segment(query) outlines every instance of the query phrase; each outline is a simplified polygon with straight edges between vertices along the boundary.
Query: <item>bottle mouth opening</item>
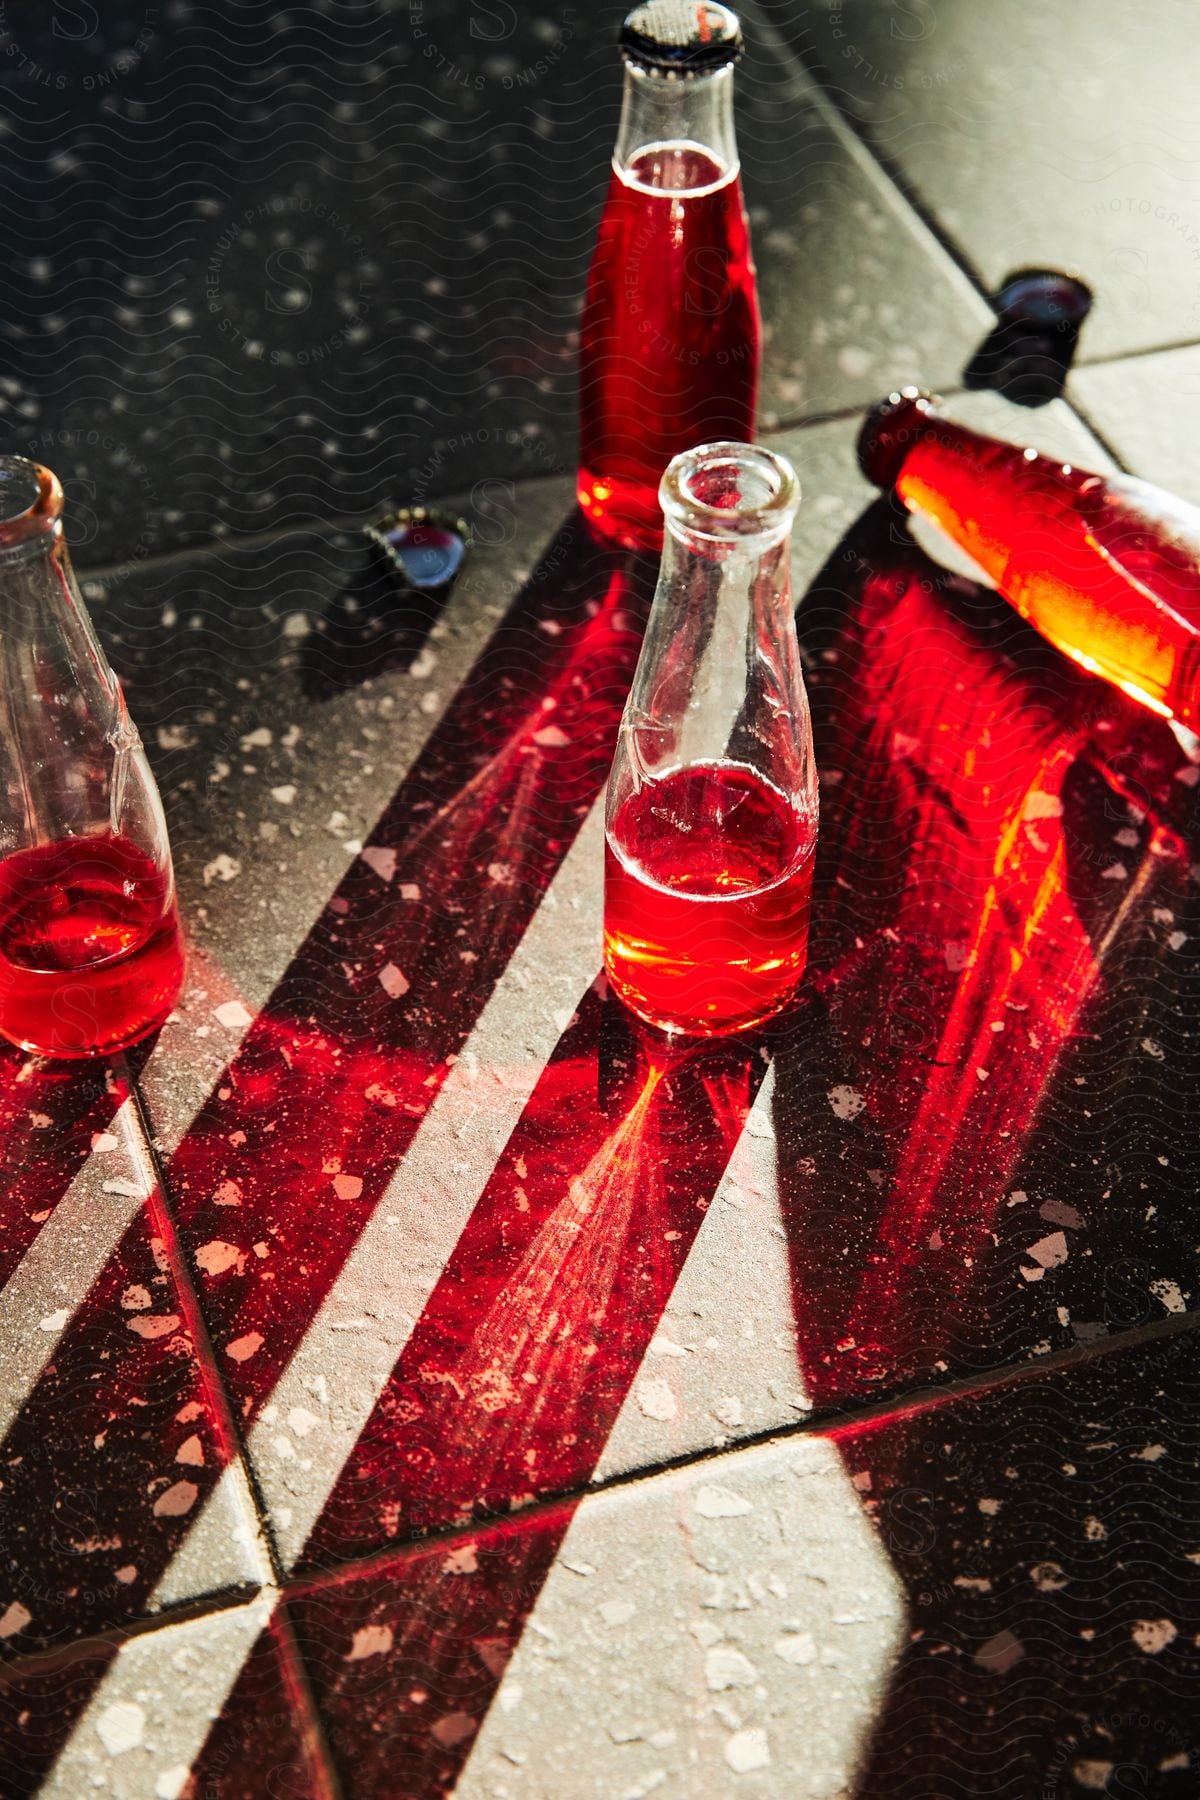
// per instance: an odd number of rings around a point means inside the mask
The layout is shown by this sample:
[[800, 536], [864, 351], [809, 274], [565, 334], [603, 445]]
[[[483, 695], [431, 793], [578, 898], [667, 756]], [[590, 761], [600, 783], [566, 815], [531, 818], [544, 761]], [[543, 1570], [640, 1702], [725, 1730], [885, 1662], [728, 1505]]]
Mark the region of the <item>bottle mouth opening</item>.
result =
[[661, 484], [659, 497], [668, 525], [676, 534], [727, 542], [751, 538], [781, 539], [790, 529], [800, 500], [800, 484], [789, 460], [766, 448], [738, 442], [720, 442], [699, 446], [676, 457], [668, 466]]
[[0, 553], [18, 549], [52, 531], [61, 517], [63, 505], [63, 492], [57, 477], [49, 470], [27, 458], [13, 455], [0, 455]]

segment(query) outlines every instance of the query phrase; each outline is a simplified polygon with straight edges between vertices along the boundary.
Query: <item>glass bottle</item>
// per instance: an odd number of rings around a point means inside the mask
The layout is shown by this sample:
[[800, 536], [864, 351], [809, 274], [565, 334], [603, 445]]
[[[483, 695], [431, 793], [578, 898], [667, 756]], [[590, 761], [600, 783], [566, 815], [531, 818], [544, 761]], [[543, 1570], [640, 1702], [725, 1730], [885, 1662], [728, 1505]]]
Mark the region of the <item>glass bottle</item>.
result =
[[785, 459], [763, 448], [718, 442], [674, 458], [659, 490], [667, 528], [660, 576], [607, 787], [604, 959], [611, 987], [643, 1020], [672, 1032], [717, 1036], [763, 1022], [790, 1001], [805, 969], [819, 797], [809, 714], [790, 596], [790, 536], [799, 496], [796, 473]]
[[1200, 728], [1200, 509], [1134, 477], [1093, 473], [960, 426], [943, 415], [935, 398], [910, 388], [892, 396], [869, 414], [858, 444], [861, 468], [873, 484], [894, 491], [908, 509], [931, 518], [978, 563], [1023, 617], [1070, 658], [1162, 715], [1171, 717], [1194, 731]]
[[658, 548], [663, 541], [658, 486], [670, 458], [697, 443], [753, 437], [761, 353], [761, 321], [733, 120], [733, 66], [743, 48], [739, 19], [725, 6], [650, 0], [626, 18], [620, 43], [626, 63], [624, 97], [610, 187], [599, 230], [581, 323], [579, 504], [597, 534], [631, 547]]
[[0, 1034], [27, 1050], [53, 1057], [94, 1057], [122, 1049], [156, 1028], [169, 1013], [182, 987], [183, 955], [168, 839], [159, 796], [116, 677], [103, 654], [78, 590], [62, 533], [63, 489], [52, 472], [18, 456], [0, 456], [0, 1010]]

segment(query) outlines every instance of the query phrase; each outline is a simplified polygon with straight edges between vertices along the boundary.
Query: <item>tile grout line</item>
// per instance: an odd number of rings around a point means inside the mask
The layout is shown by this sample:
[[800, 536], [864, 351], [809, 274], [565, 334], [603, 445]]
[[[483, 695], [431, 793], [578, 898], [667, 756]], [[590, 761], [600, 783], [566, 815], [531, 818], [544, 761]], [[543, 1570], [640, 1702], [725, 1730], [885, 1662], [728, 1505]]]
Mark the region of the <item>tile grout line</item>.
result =
[[148, 1193], [147, 1204], [160, 1235], [173, 1274], [198, 1363], [214, 1396], [218, 1427], [228, 1459], [217, 1476], [218, 1483], [227, 1468], [237, 1461], [245, 1474], [256, 1514], [256, 1523], [270, 1573], [267, 1585], [280, 1586], [283, 1576], [266, 1523], [266, 1515], [247, 1456], [245, 1442], [222, 1378], [197, 1291], [191, 1280], [169, 1196], [166, 1177], [156, 1152], [143, 1096], [130, 1067], [125, 1067], [141, 1142], [131, 1148], [143, 1163]]
[[[140, 1087], [127, 1063], [125, 1068], [141, 1143], [130, 1148], [143, 1161], [148, 1191], [147, 1207], [163, 1241], [199, 1365], [218, 1411], [218, 1427], [229, 1453], [204, 1504], [212, 1504], [229, 1467], [238, 1462], [254, 1511], [258, 1540], [270, 1574], [251, 1597], [270, 1598], [269, 1623], [274, 1624], [280, 1636], [280, 1654], [289, 1662], [302, 1717], [298, 1721], [303, 1739], [319, 1766], [324, 1789], [318, 1800], [342, 1800], [341, 1785], [307, 1670], [284, 1599], [284, 1574], [257, 1477], [221, 1374], [198, 1294], [191, 1280], [174, 1215], [166, 1173], [159, 1159]], [[147, 1621], [148, 1630], [156, 1629], [159, 1622]]]
[[834, 1406], [811, 1413], [793, 1424], [772, 1426], [728, 1444], [688, 1451], [654, 1464], [624, 1471], [595, 1483], [548, 1496], [519, 1511], [479, 1517], [340, 1562], [330, 1568], [172, 1604], [168, 1613], [141, 1617], [65, 1645], [19, 1655], [0, 1667], [0, 1689], [25, 1674], [67, 1667], [102, 1648], [113, 1647], [177, 1626], [241, 1611], [266, 1594], [276, 1605], [329, 1590], [347, 1579], [361, 1578], [376, 1569], [419, 1558], [444, 1544], [479, 1533], [536, 1522], [600, 1496], [634, 1489], [669, 1475], [708, 1465], [726, 1465], [746, 1453], [808, 1437], [861, 1431], [877, 1423], [917, 1418], [943, 1405], [1033, 1383], [1045, 1372], [1070, 1372], [1098, 1365], [1113, 1356], [1200, 1332], [1200, 1317], [1189, 1311], [1111, 1335], [1098, 1344], [1077, 1344], [1032, 1362], [1002, 1364], [993, 1369], [955, 1378], [939, 1386], [922, 1385], [860, 1406]]
[[654, 1464], [626, 1470], [584, 1486], [549, 1495], [522, 1510], [481, 1517], [342, 1561], [330, 1568], [287, 1577], [283, 1589], [285, 1599], [324, 1592], [340, 1583], [422, 1555], [464, 1537], [550, 1517], [563, 1508], [574, 1508], [597, 1496], [627, 1491], [669, 1475], [712, 1464], [725, 1464], [748, 1452], [798, 1439], [864, 1429], [882, 1421], [915, 1418], [945, 1404], [1032, 1383], [1046, 1371], [1068, 1373], [1098, 1364], [1113, 1355], [1200, 1332], [1200, 1315], [1168, 1315], [1147, 1325], [1111, 1335], [1103, 1344], [1076, 1344], [1046, 1357], [954, 1378], [940, 1386], [918, 1386], [861, 1406], [835, 1406], [813, 1412], [791, 1424], [771, 1426], [726, 1445], [687, 1451]]

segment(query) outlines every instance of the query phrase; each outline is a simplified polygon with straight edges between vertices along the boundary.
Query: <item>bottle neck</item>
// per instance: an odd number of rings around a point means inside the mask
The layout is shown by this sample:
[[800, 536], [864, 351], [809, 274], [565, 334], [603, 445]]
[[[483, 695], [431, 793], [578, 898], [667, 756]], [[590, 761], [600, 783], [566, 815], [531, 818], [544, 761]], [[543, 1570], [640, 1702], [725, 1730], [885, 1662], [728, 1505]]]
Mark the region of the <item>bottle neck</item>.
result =
[[[667, 76], [650, 72], [627, 62], [621, 119], [613, 161], [617, 173], [643, 187], [681, 192], [704, 191], [737, 175], [739, 164], [733, 114], [733, 67], [729, 66], [709, 73], [684, 76]], [[680, 155], [681, 148], [693, 154]]]

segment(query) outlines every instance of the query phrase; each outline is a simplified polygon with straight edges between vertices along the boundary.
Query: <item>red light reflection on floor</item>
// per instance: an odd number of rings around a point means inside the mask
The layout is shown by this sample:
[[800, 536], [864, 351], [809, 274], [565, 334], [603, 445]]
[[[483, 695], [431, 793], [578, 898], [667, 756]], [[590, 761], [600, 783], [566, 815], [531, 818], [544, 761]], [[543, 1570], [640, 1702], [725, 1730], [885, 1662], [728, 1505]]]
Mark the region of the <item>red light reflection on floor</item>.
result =
[[604, 1001], [594, 988], [557, 1046], [315, 1529], [303, 1561], [320, 1564], [383, 1546], [401, 1528], [409, 1536], [576, 1487], [590, 1479], [734, 1147], [766, 1066], [754, 1042], [670, 1052], [664, 1040], [623, 1021], [615, 1068], [604, 1066]]
[[210, 1328], [240, 1409], [247, 1417], [264, 1400], [294, 1352], [471, 1031], [605, 780], [648, 596], [645, 566], [587, 548], [571, 567], [536, 581], [513, 609], [372, 834], [371, 846], [345, 878], [171, 1162], [169, 1174], [189, 1248], [233, 1241], [238, 1259], [202, 1282]]
[[[746, 1120], [767, 1064], [754, 1040], [673, 1049], [604, 999], [598, 983], [559, 1043], [317, 1526], [303, 1560], [312, 1565], [386, 1548], [389, 1538], [448, 1527], [588, 1484]], [[526, 1522], [483, 1529], [471, 1544], [408, 1557], [289, 1600], [331, 1733], [360, 1792], [431, 1795], [450, 1791], [573, 1515], [574, 1501]], [[253, 1703], [241, 1681], [203, 1753], [202, 1772]]]
[[[814, 1288], [802, 1258], [794, 1258], [802, 1357], [818, 1398], [844, 1399], [857, 1390], [933, 1373], [952, 1297], [979, 1283], [977, 1262], [992, 1246], [992, 1229], [1062, 1055], [1100, 978], [1106, 955], [1182, 843], [1170, 826], [1150, 820], [1113, 881], [1113, 827], [1132, 818], [1113, 779], [1110, 808], [1096, 788], [1105, 749], [1121, 742], [1120, 724], [1137, 716], [1032, 645], [1024, 627], [993, 612], [989, 596], [933, 592], [933, 568], [915, 547], [880, 532], [836, 648], [832, 676], [818, 678], [816, 713], [834, 721], [832, 741], [818, 730], [819, 755], [840, 777], [823, 823], [818, 986], [834, 1028], [860, 1075], [848, 1103], [863, 1106], [880, 1203], [856, 1264]], [[809, 1201], [828, 1208], [831, 1195], [810, 1196], [796, 1174], [794, 1133], [781, 1132], [781, 1186], [795, 1231], [804, 1234]], [[835, 698], [853, 689], [855, 703], [840, 714]]]

